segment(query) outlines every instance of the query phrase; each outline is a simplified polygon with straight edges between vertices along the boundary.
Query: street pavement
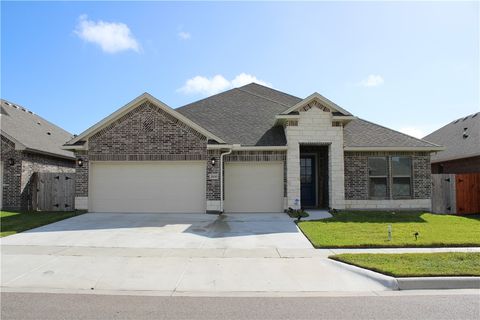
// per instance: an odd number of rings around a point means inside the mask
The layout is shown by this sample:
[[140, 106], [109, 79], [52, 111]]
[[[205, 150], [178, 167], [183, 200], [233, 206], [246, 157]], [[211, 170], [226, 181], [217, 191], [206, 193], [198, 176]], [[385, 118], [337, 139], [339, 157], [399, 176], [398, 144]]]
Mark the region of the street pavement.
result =
[[379, 296], [372, 295], [364, 296], [343, 296], [272, 298], [265, 297], [247, 298], [236, 298], [176, 297], [68, 294], [10, 293], [1, 293], [1, 320], [30, 319], [34, 320], [87, 319], [93, 320], [124, 319], [206, 319], [210, 320], [221, 319], [343, 319], [370, 319], [374, 320], [401, 319], [429, 320], [456, 319], [476, 320], [480, 318], [480, 297], [478, 289], [457, 291], [418, 292], [414, 293], [387, 292]]

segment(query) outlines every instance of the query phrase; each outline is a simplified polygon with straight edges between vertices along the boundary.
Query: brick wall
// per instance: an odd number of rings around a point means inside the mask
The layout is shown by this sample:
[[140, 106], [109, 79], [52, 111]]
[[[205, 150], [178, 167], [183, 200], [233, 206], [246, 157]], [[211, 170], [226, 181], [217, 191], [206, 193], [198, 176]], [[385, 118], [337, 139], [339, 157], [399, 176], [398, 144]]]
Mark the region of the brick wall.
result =
[[[22, 165], [21, 161], [22, 157], [21, 151], [15, 150], [15, 144], [4, 136], [1, 136], [1, 158], [3, 166], [2, 170], [3, 174], [2, 207], [4, 209], [19, 210], [21, 206], [21, 183]], [[14, 164], [12, 167], [9, 163], [9, 159], [14, 159]]]
[[149, 102], [145, 102], [89, 138], [89, 149], [88, 153], [91, 161], [96, 160], [200, 160], [206, 159], [206, 137], [192, 129], [180, 121]]
[[[345, 152], [344, 156], [345, 166], [345, 198], [348, 200], [369, 200], [368, 183], [368, 157], [377, 156], [409, 156], [412, 160], [412, 199], [430, 199], [431, 189], [430, 156], [428, 152]], [[391, 194], [389, 188], [387, 188], [387, 194]], [[390, 181], [390, 169], [388, 179]]]
[[436, 163], [432, 163], [431, 167], [432, 169], [432, 173], [455, 173], [453, 174], [460, 173], [480, 173], [480, 156], [472, 157], [455, 160], [440, 162]]
[[[74, 172], [74, 161], [45, 155], [32, 153], [23, 151], [15, 150], [15, 144], [4, 136], [1, 136], [1, 159], [3, 163], [3, 175], [2, 206], [4, 209], [19, 210], [28, 210], [30, 202], [32, 184], [31, 177], [34, 172]], [[9, 159], [14, 159], [14, 164], [12, 167], [9, 163]]]
[[81, 198], [82, 207], [86, 205], [88, 194], [88, 175], [89, 161], [159, 161], [196, 160], [207, 160], [206, 137], [199, 133], [169, 114], [149, 102], [145, 102], [118, 119], [90, 137], [88, 141], [89, 150], [86, 152], [78, 151], [75, 156], [84, 160], [83, 168], [77, 166], [76, 181], [76, 203], [80, 203], [77, 198]]

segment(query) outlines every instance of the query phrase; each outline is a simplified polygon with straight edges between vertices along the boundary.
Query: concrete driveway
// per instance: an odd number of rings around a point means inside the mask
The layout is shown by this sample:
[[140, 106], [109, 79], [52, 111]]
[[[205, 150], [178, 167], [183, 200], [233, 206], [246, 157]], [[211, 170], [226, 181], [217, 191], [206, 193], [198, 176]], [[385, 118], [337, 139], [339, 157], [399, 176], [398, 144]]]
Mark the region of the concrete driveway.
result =
[[390, 278], [359, 270], [327, 259], [329, 251], [315, 250], [289, 217], [284, 214], [237, 214], [220, 216], [200, 214], [122, 214], [90, 213], [1, 239], [2, 251], [2, 291], [30, 291], [55, 292], [66, 290], [96, 292], [146, 292], [164, 295], [214, 295], [262, 293], [268, 295], [275, 295], [333, 291], [370, 291], [387, 290], [394, 287]]
[[129, 214], [101, 213], [89, 213], [11, 236], [3, 239], [2, 243], [8, 245], [77, 246], [85, 247], [158, 248], [182, 248], [186, 249], [215, 248], [312, 248], [310, 243], [297, 228], [290, 218], [284, 214], [228, 214], [219, 216], [203, 214], [156, 214], [134, 213]]

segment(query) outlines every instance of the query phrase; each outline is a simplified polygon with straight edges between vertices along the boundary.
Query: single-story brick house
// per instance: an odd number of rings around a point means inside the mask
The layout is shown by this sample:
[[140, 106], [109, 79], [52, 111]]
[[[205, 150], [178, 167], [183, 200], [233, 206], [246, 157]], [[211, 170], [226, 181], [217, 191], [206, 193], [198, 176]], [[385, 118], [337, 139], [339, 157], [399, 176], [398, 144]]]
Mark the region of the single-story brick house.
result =
[[94, 212], [199, 212], [214, 211], [237, 212], [280, 212], [289, 207], [352, 209], [430, 209], [431, 178], [430, 169], [430, 153], [443, 149], [438, 145], [403, 134], [358, 118], [317, 93], [303, 99], [256, 84], [248, 84], [207, 98], [176, 109], [171, 108], [147, 93], [143, 94], [67, 143], [64, 148], [75, 152], [77, 158], [76, 177], [76, 207]]
[[432, 173], [437, 174], [443, 173], [447, 174], [476, 173], [480, 173], [480, 112], [475, 113], [455, 120], [423, 138], [428, 141], [444, 146], [445, 150], [432, 155], [431, 160]]
[[75, 172], [75, 157], [73, 152], [61, 149], [64, 142], [72, 138], [71, 134], [23, 107], [17, 104], [2, 99], [0, 108], [1, 132], [0, 184], [0, 208], [11, 210], [29, 210], [31, 191], [31, 179], [34, 172]]

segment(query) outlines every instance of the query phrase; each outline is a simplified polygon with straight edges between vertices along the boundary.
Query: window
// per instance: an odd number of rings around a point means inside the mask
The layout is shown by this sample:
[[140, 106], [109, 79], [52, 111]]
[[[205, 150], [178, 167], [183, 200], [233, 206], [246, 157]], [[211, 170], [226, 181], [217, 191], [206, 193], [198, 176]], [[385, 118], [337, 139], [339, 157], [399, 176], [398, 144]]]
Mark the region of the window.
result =
[[371, 157], [368, 159], [369, 179], [369, 194], [370, 198], [380, 198], [382, 199], [387, 198], [387, 170], [388, 166], [386, 157]]
[[391, 158], [392, 168], [392, 196], [395, 198], [402, 198], [411, 197], [411, 177], [412, 173], [411, 166], [411, 157], [403, 157], [395, 156]]

